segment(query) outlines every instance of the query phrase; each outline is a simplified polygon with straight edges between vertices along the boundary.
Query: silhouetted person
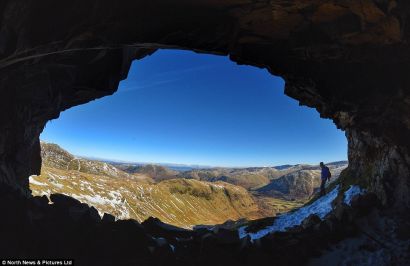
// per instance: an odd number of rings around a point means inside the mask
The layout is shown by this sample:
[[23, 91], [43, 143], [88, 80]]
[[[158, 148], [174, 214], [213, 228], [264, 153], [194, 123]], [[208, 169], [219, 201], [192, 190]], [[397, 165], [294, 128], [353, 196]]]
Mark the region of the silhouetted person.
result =
[[325, 166], [323, 162], [320, 162], [321, 172], [321, 181], [320, 192], [320, 196], [322, 196], [326, 194], [325, 188], [326, 182], [327, 181], [330, 179], [331, 174], [329, 168], [326, 166]]

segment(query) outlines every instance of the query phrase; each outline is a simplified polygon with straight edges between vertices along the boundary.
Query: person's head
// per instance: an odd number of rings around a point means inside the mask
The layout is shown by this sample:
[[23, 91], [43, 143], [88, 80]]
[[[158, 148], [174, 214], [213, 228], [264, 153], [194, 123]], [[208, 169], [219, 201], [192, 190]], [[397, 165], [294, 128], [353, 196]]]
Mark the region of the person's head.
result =
[[322, 162], [320, 162], [320, 167], [323, 168], [324, 167], [324, 163]]

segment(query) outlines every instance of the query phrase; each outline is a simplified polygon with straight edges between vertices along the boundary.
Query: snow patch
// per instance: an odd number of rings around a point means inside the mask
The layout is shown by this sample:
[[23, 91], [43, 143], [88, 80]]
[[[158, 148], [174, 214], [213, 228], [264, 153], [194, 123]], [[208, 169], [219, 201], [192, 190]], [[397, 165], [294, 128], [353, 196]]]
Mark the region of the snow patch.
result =
[[117, 203], [118, 202], [113, 202], [109, 199], [104, 197], [102, 197], [99, 195], [89, 196], [91, 195], [82, 195], [80, 196], [89, 202], [89, 203], [93, 204], [108, 205]]
[[38, 181], [37, 182], [34, 178], [34, 176], [30, 176], [29, 178], [29, 182], [32, 184], [40, 186], [48, 186], [48, 184], [42, 183]]
[[314, 202], [293, 212], [289, 212], [279, 216], [274, 220], [273, 224], [257, 232], [252, 233], [246, 232], [247, 226], [239, 227], [239, 235], [241, 239], [249, 235], [252, 240], [258, 239], [270, 233], [278, 231], [284, 231], [294, 226], [300, 225], [305, 218], [314, 213], [322, 219], [332, 210], [332, 201], [337, 197], [339, 189], [339, 185], [337, 187], [327, 194], [318, 199]]
[[54, 183], [52, 183], [53, 185], [54, 186], [61, 189], [65, 186], [64, 185], [57, 183], [52, 182]]
[[349, 189], [344, 193], [344, 203], [350, 206], [351, 206], [351, 202], [352, 198], [356, 195], [361, 195], [365, 193], [366, 191], [365, 189], [361, 189], [359, 186], [355, 185], [351, 185]]
[[101, 219], [103, 218], [104, 214], [104, 212], [99, 210], [98, 208], [97, 211]]
[[210, 184], [212, 187], [221, 189], [225, 189], [225, 186], [224, 186], [220, 184]]
[[49, 177], [51, 177], [53, 179], [67, 179], [67, 177], [65, 176], [55, 174], [51, 173], [48, 173]]
[[82, 202], [95, 207], [101, 216], [105, 212], [99, 208], [110, 206], [116, 213], [111, 213], [118, 219], [129, 219], [130, 215], [128, 210], [126, 206], [131, 208], [126, 199], [122, 200], [122, 195], [117, 192], [111, 192], [109, 196], [116, 196], [111, 199], [103, 196], [97, 195], [89, 195], [79, 194], [81, 195], [74, 194], [68, 195]]

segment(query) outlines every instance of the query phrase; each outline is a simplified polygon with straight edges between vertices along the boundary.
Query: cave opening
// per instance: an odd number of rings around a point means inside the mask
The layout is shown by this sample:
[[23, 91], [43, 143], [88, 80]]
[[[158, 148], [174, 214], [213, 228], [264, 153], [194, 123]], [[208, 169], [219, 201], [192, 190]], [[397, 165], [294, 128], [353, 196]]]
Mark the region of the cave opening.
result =
[[[52, 258], [74, 258], [76, 265], [337, 265], [409, 265], [410, 145], [408, 138], [410, 128], [409, 21], [410, 7], [407, 1], [147, 1], [17, 1], [5, 0], [0, 5], [0, 178], [0, 260], [11, 258], [35, 258], [40, 260]], [[140, 99], [125, 91], [89, 104], [79, 105], [117, 92], [118, 82], [126, 77], [132, 60], [145, 58], [144, 63], [160, 47], [192, 50], [215, 54], [227, 55], [235, 62], [268, 68], [270, 73], [280, 76], [286, 81], [285, 94], [318, 111], [321, 117], [332, 119], [337, 126], [345, 131], [348, 142], [349, 167], [343, 173], [341, 181], [348, 181], [332, 203], [332, 211], [326, 216], [309, 216], [285, 232], [278, 233], [276, 225], [284, 219], [264, 220], [265, 229], [276, 227], [256, 241], [238, 237], [238, 230], [225, 231], [209, 230], [177, 231], [123, 219], [115, 220], [114, 216], [99, 216], [97, 210], [73, 198], [54, 193], [49, 198], [54, 204], [48, 205], [47, 197], [30, 197], [28, 176], [40, 173], [41, 162], [39, 136], [48, 121], [57, 118], [61, 112], [75, 106], [49, 125], [41, 138], [47, 141], [55, 142], [78, 156], [100, 156], [82, 143], [88, 153], [45, 136], [49, 129], [82, 108], [90, 108], [121, 95], [127, 95], [136, 102]], [[71, 178], [58, 168], [49, 181], [30, 176], [32, 188], [56, 189]], [[245, 153], [234, 144], [237, 149], [230, 158], [232, 166], [240, 166], [235, 155], [252, 155], [256, 162], [242, 161], [245, 166], [271, 166], [280, 163], [267, 156], [264, 161], [249, 150]], [[80, 172], [87, 164], [88, 160], [68, 156], [75, 175], [85, 175], [78, 186], [90, 191], [87, 177], [99, 175]], [[120, 192], [111, 190], [111, 195], [89, 198], [96, 203], [129, 204], [116, 198]], [[297, 129], [287, 134], [297, 140], [303, 139], [315, 126], [303, 127], [299, 123]], [[196, 163], [172, 154], [162, 158], [154, 157], [151, 161]], [[236, 123], [235, 135], [246, 132], [247, 126], [261, 118], [252, 115], [247, 124]], [[99, 135], [94, 133], [87, 143], [117, 157], [113, 150], [93, 142]], [[263, 135], [250, 135], [238, 143], [248, 143], [255, 139], [264, 141]], [[138, 139], [155, 148], [156, 130], [148, 135], [155, 137], [150, 143], [140, 135]], [[133, 118], [121, 123], [147, 125], [145, 120]], [[188, 184], [174, 189], [174, 195], [183, 194]], [[366, 190], [365, 194], [352, 193], [357, 185]], [[255, 87], [248, 99], [263, 94]], [[201, 119], [199, 129], [209, 134], [210, 129], [202, 126], [206, 121]], [[322, 156], [311, 161], [331, 161], [330, 156]], [[103, 133], [108, 133], [115, 125], [108, 123]], [[229, 163], [213, 157], [221, 167]], [[335, 145], [322, 142], [326, 151]], [[208, 108], [215, 111], [223, 119], [227, 113]], [[102, 170], [116, 169], [101, 163]], [[173, 108], [159, 113], [172, 115]], [[262, 127], [259, 133], [274, 133]], [[206, 105], [206, 100], [197, 102], [196, 106]], [[243, 104], [240, 111], [247, 111], [248, 104]], [[195, 127], [186, 127], [186, 132], [190, 134]], [[233, 142], [238, 139], [232, 134], [227, 134]], [[57, 153], [56, 158], [64, 158], [64, 152]], [[296, 139], [294, 133], [300, 131], [303, 135]], [[140, 195], [136, 185], [132, 195]], [[173, 95], [167, 94], [167, 100], [174, 101]], [[243, 115], [239, 122], [246, 122], [247, 115]], [[134, 148], [145, 159], [148, 155]], [[233, 98], [241, 94], [236, 87]], [[248, 229], [260, 230], [250, 223]], [[63, 128], [74, 137], [76, 132]], [[169, 147], [163, 140], [158, 146]], [[96, 185], [92, 187], [96, 192], [102, 188]], [[262, 148], [271, 149], [266, 141]], [[190, 108], [186, 113], [193, 114], [194, 108]], [[216, 76], [226, 76], [221, 70]], [[192, 193], [205, 198], [204, 193]], [[119, 139], [128, 140], [124, 133]], [[334, 196], [333, 189], [327, 196]], [[192, 107], [192, 101], [184, 104]], [[86, 129], [89, 122], [80, 127]]]
[[41, 136], [41, 143], [43, 162], [41, 176], [30, 176], [30, 188], [35, 196], [58, 194], [64, 194], [96, 208], [102, 217], [104, 212], [112, 215], [117, 219], [134, 219], [141, 223], [149, 217], [155, 217], [168, 224], [186, 228], [220, 224], [230, 221], [253, 220], [272, 216], [301, 206], [317, 193], [320, 182], [319, 161], [327, 162], [333, 174], [332, 183], [337, 179], [341, 171], [347, 167], [347, 142], [343, 132], [337, 129], [331, 120], [320, 119], [316, 110], [302, 106], [298, 106], [298, 102], [283, 94], [284, 82], [281, 78], [273, 76], [266, 70], [248, 66], [237, 65], [224, 56], [207, 55], [178, 50], [159, 50], [151, 56], [133, 63], [127, 79], [121, 82], [118, 91], [114, 95], [72, 108], [62, 113], [59, 119], [50, 121]]
[[[344, 264], [349, 265], [409, 265], [410, 145], [408, 138], [410, 128], [409, 19], [410, 9], [407, 1], [123, 1], [58, 1], [6, 1], [0, 3], [0, 127], [0, 214], [0, 258], [74, 258], [76, 265], [306, 265]], [[117, 92], [118, 82], [126, 77], [132, 60], [145, 58], [161, 47], [191, 50], [230, 56], [231, 61], [268, 68], [269, 72], [286, 80], [285, 94], [318, 111], [322, 117], [332, 119], [337, 126], [345, 131], [348, 142], [349, 167], [343, 173], [341, 181], [347, 181], [331, 205], [332, 211], [325, 217], [309, 216], [286, 232], [271, 231], [257, 241], [237, 237], [238, 230], [225, 231], [195, 230], [187, 232], [120, 219], [115, 221], [113, 216], [99, 216], [96, 209], [65, 195], [53, 194], [49, 198], [55, 203], [49, 206], [47, 197], [30, 197], [28, 176], [40, 173], [41, 162], [39, 136], [48, 121], [57, 118], [62, 111]], [[264, 220], [265, 228], [272, 228], [284, 219]], [[88, 155], [61, 142], [62, 147], [78, 155]], [[93, 197], [94, 202], [104, 202], [106, 197]], [[81, 108], [76, 107], [63, 114], [61, 118]], [[363, 193], [351, 193], [359, 187], [367, 191]], [[75, 157], [72, 166], [82, 166]], [[45, 186], [37, 177], [31, 176], [41, 186]], [[57, 177], [68, 178], [60, 173], [53, 173]], [[98, 101], [83, 106], [92, 107]], [[248, 228], [257, 230], [251, 223]]]

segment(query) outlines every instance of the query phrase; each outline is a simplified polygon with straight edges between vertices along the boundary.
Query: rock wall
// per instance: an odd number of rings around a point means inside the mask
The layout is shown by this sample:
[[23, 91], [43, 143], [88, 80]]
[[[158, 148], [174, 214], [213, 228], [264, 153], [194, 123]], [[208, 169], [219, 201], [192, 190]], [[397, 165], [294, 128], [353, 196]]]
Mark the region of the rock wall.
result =
[[346, 131], [349, 143], [350, 174], [359, 179], [369, 179], [368, 185], [384, 203], [402, 207], [410, 207], [409, 184], [410, 83], [410, 48], [408, 44], [410, 37], [410, 4], [404, 0], [335, 0], [331, 1], [317, 0], [308, 1], [264, 0], [251, 1], [245, 0], [183, 0], [173, 1], [153, 0], [131, 1], [96, 0], [85, 1], [75, 0], [2, 0], [0, 7], [0, 180], [28, 194], [28, 176], [39, 172], [41, 162], [38, 137], [47, 121], [58, 117], [63, 110], [115, 92], [120, 80], [126, 78], [131, 61], [149, 55], [159, 48], [186, 49], [207, 53], [227, 55], [235, 62], [267, 68], [272, 74], [282, 76], [286, 82], [285, 93], [306, 105], [316, 108], [323, 118], [331, 118], [337, 126]]
[[367, 187], [376, 194], [384, 205], [396, 207], [400, 209], [408, 204], [410, 191], [410, 161], [408, 148], [391, 143], [386, 143], [382, 138], [378, 138], [366, 133], [349, 130], [347, 134], [349, 142], [349, 158], [350, 164], [349, 168], [344, 174], [349, 176], [350, 179], [358, 179], [361, 185]]

